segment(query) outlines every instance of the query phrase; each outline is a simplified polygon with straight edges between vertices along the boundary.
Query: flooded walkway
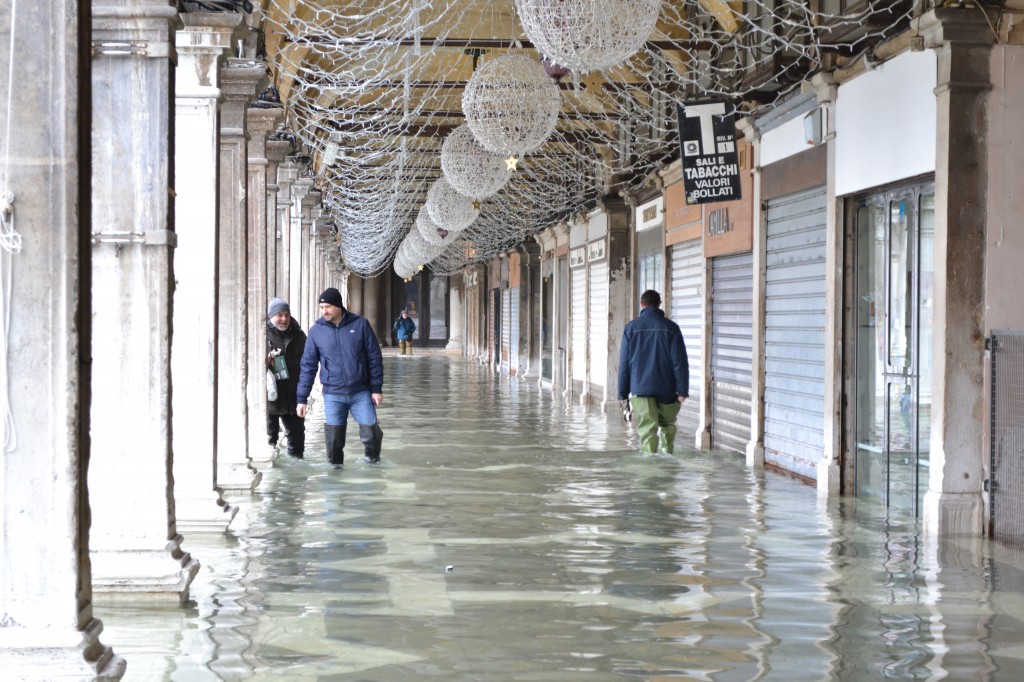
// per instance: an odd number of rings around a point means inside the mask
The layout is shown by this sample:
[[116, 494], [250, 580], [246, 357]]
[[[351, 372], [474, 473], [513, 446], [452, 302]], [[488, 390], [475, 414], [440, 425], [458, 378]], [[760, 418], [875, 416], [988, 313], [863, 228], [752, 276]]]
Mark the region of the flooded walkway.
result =
[[618, 416], [567, 404], [530, 384], [514, 384], [467, 360], [424, 355], [408, 359], [385, 357], [384, 465], [363, 465], [357, 432], [350, 427], [345, 469], [334, 470], [324, 460], [321, 428], [314, 417], [304, 463], [282, 458], [250, 500], [232, 500], [242, 508], [227, 535], [189, 535], [183, 544], [203, 565], [183, 608], [96, 608], [106, 627], [101, 639], [129, 662], [126, 680], [550, 681], [659, 680], [727, 680], [1024, 679], [1024, 560], [1018, 552], [983, 542], [925, 548], [912, 521], [883, 520], [877, 509], [852, 503], [829, 507], [805, 484], [771, 473], [749, 471], [736, 454], [691, 452], [648, 458], [632, 452], [634, 437]]

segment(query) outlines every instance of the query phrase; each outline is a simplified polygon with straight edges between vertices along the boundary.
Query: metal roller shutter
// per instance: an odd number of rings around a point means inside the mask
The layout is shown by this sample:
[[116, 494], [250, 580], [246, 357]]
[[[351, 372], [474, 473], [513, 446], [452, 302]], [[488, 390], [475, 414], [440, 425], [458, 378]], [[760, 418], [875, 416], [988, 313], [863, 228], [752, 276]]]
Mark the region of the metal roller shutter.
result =
[[520, 311], [519, 288], [515, 287], [510, 290], [510, 348], [509, 361], [510, 371], [514, 372], [518, 372], [519, 355], [519, 323]]
[[586, 381], [586, 376], [587, 320], [586, 300], [587, 282], [587, 270], [583, 267], [571, 271], [571, 356], [571, 380], [576, 381]]
[[765, 460], [789, 471], [813, 478], [823, 452], [824, 406], [825, 292], [826, 192], [823, 187], [768, 201], [767, 220], [765, 352], [765, 412], [764, 435]]
[[750, 439], [752, 376], [752, 328], [753, 320], [752, 297], [753, 281], [752, 252], [713, 258], [712, 287], [711, 399], [712, 426], [711, 431], [712, 443], [714, 447], [744, 452]]
[[702, 340], [703, 318], [702, 312], [703, 296], [702, 287], [704, 268], [702, 239], [697, 239], [671, 246], [671, 283], [669, 307], [670, 316], [681, 328], [688, 356], [690, 382], [689, 397], [682, 407], [678, 420], [679, 431], [687, 437], [694, 438], [700, 422], [700, 399], [702, 383]]
[[592, 385], [603, 387], [607, 376], [608, 348], [608, 307], [609, 287], [608, 276], [609, 270], [607, 261], [591, 266], [590, 271], [589, 343], [590, 347], [590, 380]]
[[501, 293], [502, 299], [501, 324], [501, 372], [509, 372], [510, 342], [511, 344], [511, 298], [509, 289], [503, 289]]

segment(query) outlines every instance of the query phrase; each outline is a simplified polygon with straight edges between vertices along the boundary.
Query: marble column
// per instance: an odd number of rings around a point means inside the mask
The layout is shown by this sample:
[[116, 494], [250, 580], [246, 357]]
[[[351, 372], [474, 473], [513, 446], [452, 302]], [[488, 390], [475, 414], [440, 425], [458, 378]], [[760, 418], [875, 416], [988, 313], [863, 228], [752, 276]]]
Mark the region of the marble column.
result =
[[253, 465], [259, 469], [272, 467], [277, 449], [271, 449], [267, 443], [266, 424], [267, 411], [266, 352], [266, 308], [270, 296], [267, 286], [267, 243], [268, 225], [267, 200], [268, 168], [270, 163], [267, 157], [267, 138], [284, 117], [283, 106], [250, 107], [247, 114], [249, 136], [248, 149], [248, 187], [247, 196], [248, 246], [247, 267], [248, 271], [247, 304], [251, 317], [248, 329], [248, 369], [249, 379], [247, 383], [249, 452]]
[[266, 85], [266, 66], [259, 61], [231, 58], [219, 73], [222, 93], [219, 190], [219, 263], [217, 361], [218, 380], [217, 435], [217, 481], [226, 493], [252, 493], [262, 477], [252, 464], [248, 449], [248, 339], [249, 335], [248, 294], [248, 223], [247, 200], [248, 165], [247, 154], [247, 110], [256, 93]]
[[984, 366], [984, 258], [988, 179], [987, 174], [988, 96], [991, 89], [990, 60], [994, 37], [983, 12], [959, 8], [930, 10], [917, 21], [927, 46], [937, 52], [936, 129], [934, 316], [933, 320], [930, 479], [924, 502], [924, 526], [927, 536], [981, 535], [984, 531], [983, 483], [985, 454], [983, 449], [986, 411], [983, 386]]
[[344, 298], [346, 307], [361, 315], [364, 309], [363, 300], [363, 284], [364, 280], [359, 276], [354, 274], [350, 274], [347, 279], [347, 289], [348, 295]]
[[177, 32], [178, 64], [175, 71], [175, 229], [179, 243], [174, 253], [175, 275], [171, 361], [172, 395], [172, 422], [176, 517], [179, 531], [224, 532], [238, 510], [224, 500], [216, 483], [216, 433], [217, 373], [216, 369], [218, 216], [217, 209], [217, 166], [219, 151], [219, 68], [245, 33], [242, 18], [234, 13], [183, 13], [184, 28]]
[[313, 292], [312, 270], [316, 252], [314, 244], [317, 220], [320, 214], [320, 200], [322, 193], [313, 187], [303, 198], [302, 202], [301, 239], [301, 262], [300, 295], [302, 303], [302, 311], [307, 318], [312, 310], [318, 310], [318, 300], [319, 291]]
[[81, 42], [89, 3], [60, 0], [38, 0], [21, 6], [14, 32], [7, 16], [0, 31], [0, 40], [13, 49], [0, 56], [1, 71], [8, 74], [12, 58], [24, 75], [44, 73], [46, 77], [22, 77], [17, 84], [18, 99], [6, 124], [18, 141], [9, 148], [3, 190], [11, 193], [0, 208], [4, 222], [21, 241], [0, 251], [0, 265], [10, 297], [1, 297], [3, 317], [11, 322], [3, 337], [0, 389], [6, 419], [0, 420], [0, 610], [0, 674], [6, 680], [121, 680], [126, 662], [99, 641], [103, 623], [93, 617], [91, 565], [89, 556], [90, 506], [86, 481], [89, 462], [90, 310], [89, 179], [90, 130], [82, 127], [82, 112], [89, 110], [89, 83], [82, 81], [88, 50]]
[[465, 325], [465, 314], [463, 305], [464, 297], [464, 279], [461, 273], [450, 276], [449, 315], [449, 341], [446, 346], [446, 353], [460, 356], [463, 352], [463, 333]]
[[[166, 3], [120, 3], [93, 8], [93, 44], [123, 46], [94, 50], [92, 62], [92, 328], [92, 391], [91, 424], [92, 454], [88, 480], [93, 503], [91, 545], [94, 592], [113, 599], [162, 599], [181, 603], [200, 565], [182, 548], [175, 521], [173, 463], [171, 444], [171, 312], [173, 277], [172, 255], [177, 239], [172, 229], [173, 109], [173, 42], [178, 22], [176, 10]], [[139, 45], [125, 55], [124, 44]]]

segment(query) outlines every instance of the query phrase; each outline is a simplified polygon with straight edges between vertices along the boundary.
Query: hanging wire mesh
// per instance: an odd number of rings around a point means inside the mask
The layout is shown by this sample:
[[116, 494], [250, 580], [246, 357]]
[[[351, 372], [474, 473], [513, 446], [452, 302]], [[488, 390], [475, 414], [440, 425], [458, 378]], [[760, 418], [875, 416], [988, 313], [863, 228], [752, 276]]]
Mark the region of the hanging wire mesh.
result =
[[[540, 55], [521, 26], [513, 0], [265, 0], [263, 30], [274, 79], [288, 113], [288, 127], [311, 157], [328, 217], [339, 226], [341, 254], [349, 270], [368, 277], [388, 268], [423, 208], [427, 193], [441, 174], [442, 141], [466, 121], [461, 95], [476, 72], [509, 53], [530, 60], [540, 74]], [[602, 197], [635, 187], [679, 153], [675, 105], [701, 98], [725, 100], [737, 115], [760, 115], [796, 89], [810, 72], [849, 65], [874, 46], [908, 26], [915, 7], [911, 0], [868, 0], [815, 4], [797, 0], [746, 0], [740, 13], [735, 2], [664, 2], [656, 25], [636, 52], [615, 66], [567, 76], [550, 69], [560, 106], [552, 134], [524, 158], [503, 188], [487, 200], [478, 218], [428, 266], [437, 273], [453, 272], [502, 252], [531, 235], [593, 206]], [[848, 11], [814, 11], [813, 7], [854, 7]]]

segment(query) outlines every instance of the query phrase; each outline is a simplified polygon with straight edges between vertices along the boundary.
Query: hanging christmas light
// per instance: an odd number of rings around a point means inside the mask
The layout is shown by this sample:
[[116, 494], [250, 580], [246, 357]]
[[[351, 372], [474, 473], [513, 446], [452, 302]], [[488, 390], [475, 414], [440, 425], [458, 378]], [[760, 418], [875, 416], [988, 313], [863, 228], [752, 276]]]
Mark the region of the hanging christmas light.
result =
[[426, 212], [438, 228], [454, 232], [463, 230], [473, 223], [479, 214], [479, 210], [469, 198], [461, 194], [442, 176], [436, 180], [427, 194], [425, 205]]
[[510, 177], [510, 172], [502, 155], [487, 151], [477, 141], [467, 123], [463, 124], [450, 133], [442, 145], [440, 160], [443, 173], [453, 188], [463, 195], [472, 199], [480, 200], [493, 195], [503, 187]]
[[484, 149], [503, 155], [521, 156], [540, 147], [553, 132], [561, 105], [559, 88], [546, 74], [538, 62], [522, 54], [507, 54], [489, 61], [474, 73], [463, 93], [463, 112], [475, 138]]
[[580, 72], [607, 69], [623, 62], [637, 52], [654, 29], [662, 6], [662, 0], [515, 0], [516, 9], [527, 35], [541, 54], [557, 64]]

